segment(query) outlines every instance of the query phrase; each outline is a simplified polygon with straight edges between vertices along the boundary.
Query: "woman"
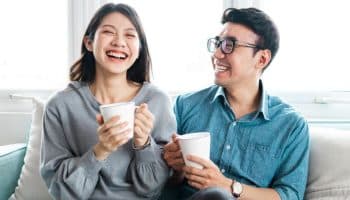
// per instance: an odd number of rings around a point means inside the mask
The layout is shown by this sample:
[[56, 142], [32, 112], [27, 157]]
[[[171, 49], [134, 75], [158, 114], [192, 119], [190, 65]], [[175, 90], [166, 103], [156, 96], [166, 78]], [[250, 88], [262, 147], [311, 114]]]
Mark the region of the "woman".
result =
[[[41, 152], [41, 174], [47, 185], [50, 193], [55, 199], [156, 199], [168, 177], [170, 171], [161, 156], [162, 146], [170, 140], [171, 135], [176, 129], [176, 123], [172, 112], [170, 100], [166, 94], [149, 83], [151, 67], [151, 60], [145, 35], [138, 16], [134, 9], [124, 4], [107, 4], [98, 10], [90, 22], [84, 35], [82, 47], [82, 57], [71, 67], [70, 74], [71, 82], [66, 89], [58, 93], [49, 100], [46, 107], [44, 119], [44, 133]], [[138, 106], [135, 112], [134, 132], [132, 140], [127, 137], [131, 129], [125, 130], [127, 123], [119, 121], [118, 115], [105, 123], [98, 111], [101, 104], [134, 101]]]

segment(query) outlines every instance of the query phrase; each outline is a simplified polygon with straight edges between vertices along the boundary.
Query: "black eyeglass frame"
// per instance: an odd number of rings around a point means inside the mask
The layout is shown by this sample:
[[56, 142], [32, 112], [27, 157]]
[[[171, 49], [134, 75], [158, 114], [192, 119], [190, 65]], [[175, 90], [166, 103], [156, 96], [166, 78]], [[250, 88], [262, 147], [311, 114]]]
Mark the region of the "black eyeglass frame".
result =
[[[214, 53], [216, 50], [216, 49], [220, 47], [221, 52], [225, 54], [231, 54], [237, 46], [238, 47], [245, 47], [257, 49], [259, 50], [262, 49], [261, 47], [255, 44], [253, 44], [237, 40], [235, 37], [227, 37], [221, 38], [218, 36], [217, 36], [213, 38], [209, 38], [207, 42], [207, 48], [210, 53]], [[224, 41], [228, 41], [232, 42], [232, 48], [228, 51], [224, 49], [223, 45], [222, 45]], [[214, 44], [215, 49], [212, 48], [212, 44]]]

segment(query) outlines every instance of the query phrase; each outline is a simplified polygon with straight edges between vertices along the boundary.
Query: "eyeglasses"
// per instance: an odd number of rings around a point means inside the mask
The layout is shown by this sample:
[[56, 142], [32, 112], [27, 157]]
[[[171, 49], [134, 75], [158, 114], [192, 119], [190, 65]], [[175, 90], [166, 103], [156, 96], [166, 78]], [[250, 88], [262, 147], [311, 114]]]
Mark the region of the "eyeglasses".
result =
[[221, 51], [225, 54], [229, 54], [233, 52], [235, 48], [236, 47], [240, 47], [238, 46], [244, 47], [260, 49], [262, 48], [258, 46], [257, 45], [243, 42], [237, 40], [236, 38], [232, 37], [226, 37], [222, 39], [221, 40], [219, 36], [214, 37], [216, 38], [212, 38], [208, 39], [207, 46], [209, 52], [214, 53], [216, 49], [220, 47]]

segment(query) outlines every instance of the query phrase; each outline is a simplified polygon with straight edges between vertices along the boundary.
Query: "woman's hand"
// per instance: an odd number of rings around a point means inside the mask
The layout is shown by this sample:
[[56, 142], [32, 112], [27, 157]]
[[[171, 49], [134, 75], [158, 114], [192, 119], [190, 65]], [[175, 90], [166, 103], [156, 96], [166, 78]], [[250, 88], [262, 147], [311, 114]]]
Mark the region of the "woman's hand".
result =
[[97, 128], [99, 142], [94, 146], [94, 151], [95, 155], [98, 160], [104, 160], [114, 151], [119, 147], [126, 143], [130, 139], [129, 135], [131, 130], [129, 129], [125, 129], [128, 123], [126, 122], [120, 122], [120, 117], [118, 116], [112, 118], [108, 121], [105, 124], [102, 117], [99, 113], [96, 117], [96, 119], [99, 125], [98, 130]]
[[134, 145], [136, 148], [144, 146], [148, 141], [151, 132], [153, 128], [154, 118], [153, 114], [148, 110], [148, 107], [146, 103], [142, 103], [138, 108], [137, 106], [135, 113], [134, 132]]

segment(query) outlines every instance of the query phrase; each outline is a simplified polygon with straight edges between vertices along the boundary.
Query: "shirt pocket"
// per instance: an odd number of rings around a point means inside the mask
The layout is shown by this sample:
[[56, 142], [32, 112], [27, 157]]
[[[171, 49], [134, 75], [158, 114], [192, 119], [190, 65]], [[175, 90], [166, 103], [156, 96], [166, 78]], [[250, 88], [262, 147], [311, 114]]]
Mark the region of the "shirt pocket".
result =
[[263, 186], [267, 187], [270, 183], [273, 178], [274, 173], [275, 175], [276, 165], [276, 161], [275, 152], [271, 151], [273, 150], [270, 145], [263, 144], [259, 143], [252, 143], [248, 146], [247, 153], [247, 162], [248, 160], [247, 167], [246, 166], [248, 176], [252, 176], [251, 177], [259, 186]]

